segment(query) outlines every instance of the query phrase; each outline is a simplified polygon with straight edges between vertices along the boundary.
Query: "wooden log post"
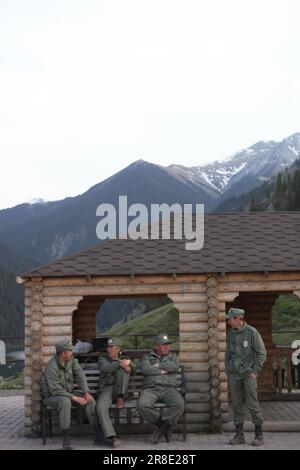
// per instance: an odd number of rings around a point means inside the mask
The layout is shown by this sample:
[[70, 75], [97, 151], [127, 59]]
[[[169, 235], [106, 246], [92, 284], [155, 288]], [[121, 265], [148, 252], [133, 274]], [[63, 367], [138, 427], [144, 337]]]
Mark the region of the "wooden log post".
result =
[[206, 283], [204, 282], [198, 292], [188, 292], [188, 284], [182, 284], [182, 293], [168, 293], [169, 298], [173, 301], [174, 307], [179, 311], [180, 359], [180, 363], [185, 366], [186, 388], [186, 414], [188, 429], [193, 428], [193, 432], [202, 430], [204, 426], [208, 427], [209, 421], [209, 382], [208, 359], [208, 345], [207, 304]]
[[72, 315], [82, 297], [78, 296], [63, 297], [57, 296], [45, 297], [45, 291], [44, 280], [41, 278], [34, 278], [34, 280], [26, 282], [25, 289], [25, 402], [25, 435], [29, 436], [39, 434], [40, 430], [41, 390], [44, 370], [45, 366], [55, 352], [55, 343], [64, 338], [72, 340]]
[[[30, 324], [28, 327], [27, 335], [30, 334], [30, 345], [27, 349], [27, 359], [25, 363], [26, 370], [25, 379], [25, 385], [29, 398], [25, 411], [25, 420], [26, 434], [31, 434], [38, 435], [40, 428], [40, 421], [41, 399], [40, 393], [42, 382], [43, 358], [42, 349], [43, 327], [43, 289], [42, 278], [36, 278], [31, 282], [30, 297]], [[31, 361], [31, 367], [26, 367], [29, 357]]]
[[219, 350], [218, 356], [219, 360], [220, 376], [219, 374], [220, 386], [221, 417], [222, 426], [224, 422], [225, 423], [229, 422], [229, 411], [228, 413], [229, 406], [228, 389], [228, 385], [227, 376], [225, 372], [225, 362], [226, 340], [226, 321], [225, 317], [226, 309], [226, 302], [233, 302], [236, 297], [238, 297], [239, 293], [235, 291], [233, 292], [227, 292], [224, 296], [224, 292], [221, 292], [221, 285], [222, 279], [219, 278], [218, 289], [218, 320], [219, 340], [218, 344]]
[[[31, 425], [32, 427], [31, 408], [31, 386], [30, 382], [31, 376], [31, 367], [32, 363], [31, 354], [31, 350], [28, 344], [28, 341], [31, 335], [31, 282], [27, 281], [25, 285], [25, 349], [25, 365], [24, 369], [25, 381], [25, 411], [24, 428], [24, 432], [25, 436], [29, 436], [32, 432]], [[37, 363], [37, 367], [39, 367], [39, 363]]]
[[220, 374], [221, 374], [219, 350], [219, 321], [218, 298], [218, 281], [216, 276], [212, 275], [207, 279], [207, 293], [208, 315], [208, 347], [209, 377], [210, 409], [210, 424], [212, 429], [219, 430], [221, 427], [221, 419], [222, 415], [221, 404], [221, 387]]

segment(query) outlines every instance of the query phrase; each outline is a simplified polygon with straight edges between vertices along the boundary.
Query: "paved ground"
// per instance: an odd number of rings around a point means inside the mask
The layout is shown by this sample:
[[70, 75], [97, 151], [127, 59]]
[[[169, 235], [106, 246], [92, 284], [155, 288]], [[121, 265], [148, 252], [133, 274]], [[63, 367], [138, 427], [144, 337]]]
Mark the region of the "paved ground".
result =
[[[45, 449], [42, 445], [40, 439], [31, 439], [23, 437], [23, 419], [24, 397], [20, 395], [17, 396], [12, 395], [8, 396], [0, 396], [0, 449]], [[123, 446], [117, 450], [136, 450], [140, 449], [151, 450], [176, 450], [213, 449], [217, 450], [221, 449], [232, 450], [232, 447], [226, 444], [232, 434], [226, 433], [222, 434], [189, 434], [186, 443], [181, 442], [179, 435], [175, 437], [172, 443], [168, 444], [164, 443], [154, 446], [149, 442], [149, 435], [127, 436], [122, 436]], [[254, 450], [267, 449], [300, 449], [300, 432], [265, 432], [265, 445], [258, 449], [248, 445], [234, 447], [234, 449], [250, 449]], [[90, 439], [86, 437], [77, 437], [73, 439], [74, 446], [78, 449], [106, 449], [103, 447], [97, 447], [92, 444]], [[61, 445], [60, 438], [55, 437], [48, 440], [47, 449], [60, 449]], [[252, 440], [252, 433], [246, 433], [246, 439], [248, 443]], [[276, 412], [276, 405], [273, 411]], [[287, 419], [291, 419], [290, 415]]]

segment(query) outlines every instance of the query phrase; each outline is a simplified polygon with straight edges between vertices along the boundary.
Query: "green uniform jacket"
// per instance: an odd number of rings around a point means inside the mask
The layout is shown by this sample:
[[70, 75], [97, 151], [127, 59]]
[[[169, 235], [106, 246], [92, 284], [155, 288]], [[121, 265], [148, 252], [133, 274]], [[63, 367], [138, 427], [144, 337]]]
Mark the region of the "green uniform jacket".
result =
[[267, 356], [266, 350], [261, 336], [257, 330], [253, 327], [244, 322], [244, 326], [239, 330], [231, 329], [227, 336], [227, 344], [225, 356], [225, 369], [226, 373], [232, 373], [244, 377], [248, 376], [252, 372], [258, 374], [262, 368]]
[[[116, 374], [117, 370], [122, 367], [119, 364], [119, 360], [124, 359], [129, 359], [121, 354], [117, 359], [112, 359], [107, 355], [103, 355], [99, 357], [98, 361], [99, 373], [99, 391], [101, 391], [105, 385], [113, 385], [115, 382]], [[130, 363], [130, 367], [134, 370], [136, 366], [135, 364], [131, 359]]]
[[74, 395], [73, 393], [74, 384], [78, 385], [80, 390], [84, 393], [88, 392], [89, 390], [85, 374], [78, 363], [77, 359], [72, 358], [72, 361], [67, 362], [64, 364], [60, 363], [57, 355], [55, 354], [48, 363], [46, 367], [43, 386], [43, 390], [45, 397], [54, 396], [64, 396], [70, 398]]
[[[173, 352], [171, 352], [167, 355], [162, 357], [157, 354], [153, 349], [151, 352], [145, 354], [142, 359], [141, 364], [141, 370], [144, 376], [143, 388], [158, 386], [172, 387], [176, 386], [176, 375], [180, 367], [176, 354]], [[169, 374], [161, 374], [161, 370], [167, 371]]]

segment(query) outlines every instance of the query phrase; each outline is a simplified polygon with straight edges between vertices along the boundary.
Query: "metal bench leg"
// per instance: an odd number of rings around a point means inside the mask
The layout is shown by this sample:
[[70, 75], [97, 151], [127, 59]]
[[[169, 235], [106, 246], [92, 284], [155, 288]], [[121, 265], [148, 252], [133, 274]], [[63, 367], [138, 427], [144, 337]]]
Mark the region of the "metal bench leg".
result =
[[52, 410], [49, 410], [48, 420], [49, 422], [49, 433], [50, 437], [53, 437], [53, 432], [52, 417]]
[[186, 414], [184, 410], [182, 425], [183, 441], [184, 442], [186, 442], [186, 434], [187, 436], [186, 429]]
[[42, 407], [42, 419], [41, 424], [42, 430], [41, 428], [42, 434], [43, 445], [46, 445], [47, 427], [47, 410], [45, 406], [43, 404]]

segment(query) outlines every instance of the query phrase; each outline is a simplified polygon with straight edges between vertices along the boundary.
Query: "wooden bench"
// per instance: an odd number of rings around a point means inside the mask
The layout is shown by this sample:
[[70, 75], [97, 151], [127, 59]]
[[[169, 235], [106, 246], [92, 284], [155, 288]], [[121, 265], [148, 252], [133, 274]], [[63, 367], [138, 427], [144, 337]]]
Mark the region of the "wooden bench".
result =
[[[137, 409], [137, 403], [142, 387], [144, 377], [138, 367], [130, 377], [128, 388], [128, 396], [124, 408], [118, 409], [114, 403], [110, 408], [110, 410], [113, 416], [115, 425], [139, 425], [144, 423]], [[85, 373], [90, 391], [96, 401], [98, 394], [99, 371], [97, 362], [88, 362], [80, 364]], [[46, 406], [43, 402], [42, 406], [41, 421], [41, 430], [44, 446], [46, 444], [47, 429], [51, 438], [52, 434], [52, 414], [54, 409], [49, 406]], [[176, 388], [185, 400], [185, 381], [184, 368], [182, 365], [176, 376]], [[83, 410], [79, 407], [75, 405], [71, 409], [76, 412], [77, 423], [83, 423]], [[186, 418], [185, 411], [181, 419], [182, 433], [183, 441], [186, 441]], [[154, 406], [159, 409], [162, 413], [166, 406], [164, 403], [158, 403]], [[73, 387], [75, 392], [79, 390], [78, 387]]]

